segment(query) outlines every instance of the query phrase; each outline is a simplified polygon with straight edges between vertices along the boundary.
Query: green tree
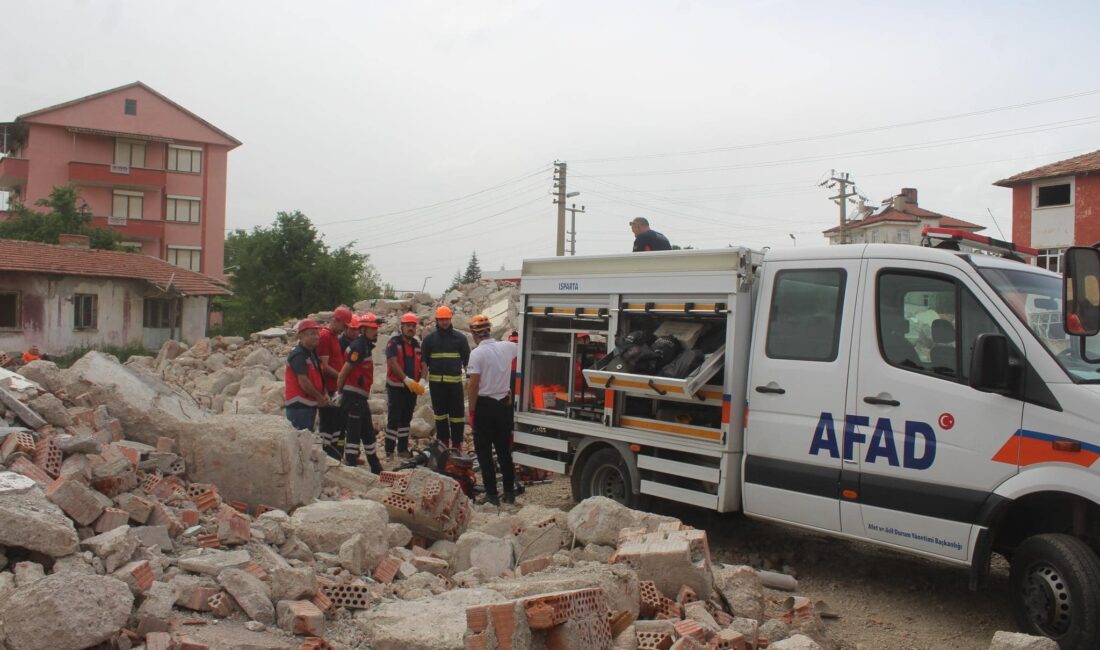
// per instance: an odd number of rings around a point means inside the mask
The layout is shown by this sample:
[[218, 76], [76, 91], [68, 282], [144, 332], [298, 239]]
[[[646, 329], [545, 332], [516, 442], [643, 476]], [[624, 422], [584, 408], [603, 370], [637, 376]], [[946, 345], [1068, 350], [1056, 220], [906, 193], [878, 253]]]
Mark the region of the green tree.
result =
[[88, 235], [91, 248], [115, 250], [122, 238], [120, 234], [112, 229], [92, 226], [91, 214], [78, 206], [81, 194], [74, 184], [54, 187], [48, 197], [37, 201], [35, 205], [47, 211], [36, 211], [17, 201], [11, 203], [12, 218], [0, 223], [0, 238], [57, 244], [61, 234], [71, 234]]
[[272, 324], [366, 298], [384, 296], [385, 286], [366, 255], [355, 252], [350, 243], [332, 250], [325, 244], [307, 216], [296, 211], [278, 213], [271, 228], [256, 227], [251, 231], [235, 230], [226, 238], [225, 253], [226, 266], [234, 296], [225, 301], [225, 332], [232, 334], [245, 335]]
[[449, 292], [460, 287], [464, 282], [464, 278], [463, 274], [460, 270], [456, 270], [451, 282], [446, 291]]
[[480, 281], [482, 273], [475, 250], [472, 254], [462, 278], [462, 283], [467, 284]]

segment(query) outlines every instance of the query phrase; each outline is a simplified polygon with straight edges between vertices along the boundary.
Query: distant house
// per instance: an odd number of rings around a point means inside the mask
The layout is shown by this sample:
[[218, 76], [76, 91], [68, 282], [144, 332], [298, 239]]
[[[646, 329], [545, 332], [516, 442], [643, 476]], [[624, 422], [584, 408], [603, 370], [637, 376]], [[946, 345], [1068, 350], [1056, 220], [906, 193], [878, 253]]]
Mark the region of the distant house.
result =
[[20, 351], [36, 344], [43, 352], [55, 354], [78, 348], [102, 345], [126, 346], [141, 343], [153, 351], [170, 338], [194, 341], [205, 336], [209, 297], [230, 294], [221, 280], [175, 266], [165, 261], [135, 253], [88, 249], [87, 236], [62, 235], [63, 245], [56, 245], [0, 239], [0, 351]]
[[[972, 232], [983, 230], [983, 226], [918, 207], [918, 190], [914, 188], [903, 188], [899, 194], [884, 201], [881, 207], [875, 211], [868, 210], [847, 224], [847, 235], [848, 243], [879, 243], [920, 244], [921, 232], [925, 226], [950, 228]], [[839, 225], [822, 232], [832, 244], [840, 244], [841, 233]]]
[[[136, 82], [23, 114], [11, 122], [0, 123], [0, 189], [32, 208], [37, 200], [47, 197], [54, 187], [74, 183], [95, 226], [112, 228], [122, 236], [124, 247], [170, 262], [175, 266], [223, 278], [228, 152], [240, 145], [240, 141], [141, 82]], [[7, 214], [0, 209], [0, 220]]]
[[1060, 272], [1062, 254], [1066, 247], [1073, 245], [1091, 245], [1100, 242], [1100, 150], [1046, 165], [998, 181], [993, 184], [1012, 189], [1012, 230], [1014, 242], [1039, 249], [1038, 266]]

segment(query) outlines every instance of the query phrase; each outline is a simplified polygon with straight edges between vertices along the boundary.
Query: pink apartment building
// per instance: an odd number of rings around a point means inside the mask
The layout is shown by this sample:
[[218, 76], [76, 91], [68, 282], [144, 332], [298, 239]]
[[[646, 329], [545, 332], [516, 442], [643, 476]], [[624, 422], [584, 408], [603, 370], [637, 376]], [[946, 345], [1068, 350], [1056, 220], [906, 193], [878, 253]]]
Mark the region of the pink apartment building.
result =
[[95, 224], [119, 230], [128, 248], [216, 278], [225, 278], [223, 270], [226, 200], [227, 154], [241, 142], [139, 81], [120, 87], [21, 115], [13, 122], [0, 124], [0, 177], [0, 188], [29, 206], [48, 195], [54, 187], [74, 182]]

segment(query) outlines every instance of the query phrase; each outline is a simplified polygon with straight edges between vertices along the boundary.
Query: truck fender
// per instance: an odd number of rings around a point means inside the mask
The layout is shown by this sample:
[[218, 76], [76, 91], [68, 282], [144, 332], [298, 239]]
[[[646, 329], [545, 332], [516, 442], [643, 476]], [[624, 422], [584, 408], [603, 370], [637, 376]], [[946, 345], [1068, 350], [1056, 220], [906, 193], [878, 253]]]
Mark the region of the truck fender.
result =
[[1065, 492], [1095, 502], [1100, 494], [1100, 476], [1079, 466], [1062, 463], [1057, 463], [1022, 469], [1019, 473], [1005, 481], [993, 491], [995, 495], [1012, 500], [1037, 492]]
[[1028, 495], [1044, 492], [1058, 492], [1071, 494], [1096, 503], [1100, 490], [1100, 476], [1080, 467], [1063, 464], [1048, 464], [1032, 468], [1026, 468], [1005, 481], [992, 492], [979, 512], [976, 523], [979, 528], [971, 563], [970, 580], [970, 591], [976, 590], [987, 579], [994, 533], [1013, 502]]
[[632, 487], [635, 494], [640, 493], [640, 475], [636, 462], [635, 454], [630, 448], [627, 442], [587, 437], [578, 443], [574, 456], [574, 460], [570, 472], [571, 476], [579, 480], [579, 476], [575, 469], [592, 453], [601, 447], [608, 447], [616, 449], [625, 461], [629, 471]]

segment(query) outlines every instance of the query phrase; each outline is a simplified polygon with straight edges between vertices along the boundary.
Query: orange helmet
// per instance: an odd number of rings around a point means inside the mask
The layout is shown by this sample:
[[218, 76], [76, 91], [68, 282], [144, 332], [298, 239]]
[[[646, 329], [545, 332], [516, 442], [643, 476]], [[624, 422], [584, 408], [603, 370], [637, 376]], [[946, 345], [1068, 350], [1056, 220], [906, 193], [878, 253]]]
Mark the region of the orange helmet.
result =
[[334, 310], [333, 315], [334, 319], [338, 320], [348, 326], [352, 326], [354, 315], [350, 309], [347, 306], [341, 305]]
[[445, 305], [438, 307], [435, 313], [435, 319], [451, 319], [453, 316], [452, 310]]
[[484, 314], [479, 314], [472, 317], [469, 322], [469, 330], [476, 335], [488, 335], [492, 325], [489, 319]]
[[353, 314], [351, 321], [347, 325], [347, 329], [356, 329], [362, 326], [361, 321], [361, 317]]
[[374, 313], [369, 312], [358, 317], [358, 327], [377, 328], [379, 327], [379, 323], [377, 317]]
[[403, 324], [409, 324], [407, 323], [415, 324], [419, 324], [419, 319], [415, 314], [411, 313], [406, 313], [401, 317], [400, 322]]
[[311, 329], [320, 329], [320, 327], [316, 321], [312, 319], [303, 319], [298, 322], [297, 331], [299, 335], [304, 332]]

